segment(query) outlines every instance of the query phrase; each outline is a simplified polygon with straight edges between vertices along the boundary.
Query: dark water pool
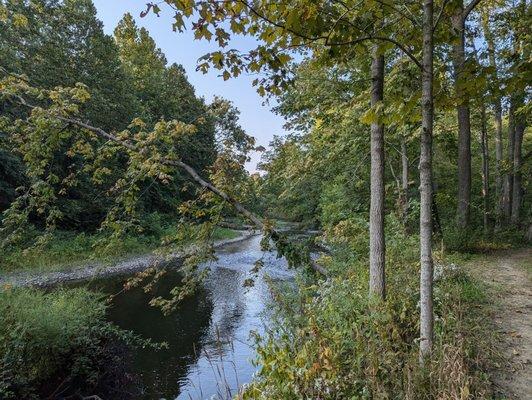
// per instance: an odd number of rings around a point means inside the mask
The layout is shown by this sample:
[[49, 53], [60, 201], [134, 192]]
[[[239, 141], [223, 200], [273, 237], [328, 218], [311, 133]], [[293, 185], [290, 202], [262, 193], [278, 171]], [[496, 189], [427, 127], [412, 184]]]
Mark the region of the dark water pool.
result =
[[[250, 381], [255, 371], [251, 361], [254, 355], [250, 331], [263, 332], [268, 319], [266, 310], [271, 299], [270, 289], [264, 275], [275, 281], [290, 281], [293, 275], [286, 267], [286, 263], [271, 253], [264, 254], [260, 249], [260, 237], [256, 236], [239, 243], [228, 245], [217, 251], [218, 260], [209, 264], [211, 272], [204, 285], [195, 295], [183, 302], [177, 311], [166, 317], [158, 310], [147, 305], [151, 296], [138, 289], [121, 293], [115, 297], [109, 316], [119, 326], [159, 342], [166, 341], [170, 348], [158, 351], [140, 349], [135, 351], [133, 358], [133, 368], [140, 380], [144, 399], [211, 399], [228, 398], [228, 389], [235, 393], [239, 386]], [[124, 277], [91, 282], [89, 287], [100, 289], [107, 293], [118, 293], [122, 288]], [[169, 273], [158, 285], [154, 292], [164, 294], [179, 281], [179, 275], [175, 271]], [[256, 260], [263, 257], [264, 265], [253, 287], [243, 287], [244, 280], [251, 276], [250, 272]]]

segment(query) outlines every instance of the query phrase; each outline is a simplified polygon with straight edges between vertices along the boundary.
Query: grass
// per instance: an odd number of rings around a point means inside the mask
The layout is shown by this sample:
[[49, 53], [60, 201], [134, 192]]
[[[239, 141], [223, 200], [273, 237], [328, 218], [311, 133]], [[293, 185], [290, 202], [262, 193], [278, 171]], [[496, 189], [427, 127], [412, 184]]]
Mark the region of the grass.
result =
[[[89, 234], [65, 231], [57, 231], [51, 240], [43, 247], [32, 247], [24, 249], [20, 248], [8, 250], [0, 261], [0, 272], [27, 271], [54, 271], [71, 269], [85, 265], [91, 262], [97, 262], [106, 263], [151, 252], [160, 246], [162, 237], [171, 236], [177, 232], [177, 226], [170, 225], [149, 236], [139, 235], [122, 238], [114, 242], [103, 250], [98, 246], [104, 238], [101, 234]], [[226, 228], [217, 227], [212, 236], [212, 240], [222, 240], [231, 239], [239, 236], [239, 232]]]

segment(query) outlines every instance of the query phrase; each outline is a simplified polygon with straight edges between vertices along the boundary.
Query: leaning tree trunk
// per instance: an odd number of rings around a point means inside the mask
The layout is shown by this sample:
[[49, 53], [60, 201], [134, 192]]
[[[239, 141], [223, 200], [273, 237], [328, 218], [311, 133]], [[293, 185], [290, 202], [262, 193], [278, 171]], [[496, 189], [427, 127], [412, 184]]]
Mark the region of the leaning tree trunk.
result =
[[464, 8], [461, 0], [460, 4], [455, 13], [451, 18], [452, 26], [457, 39], [456, 43], [453, 45], [452, 58], [454, 73], [454, 78], [455, 94], [457, 102], [456, 106], [458, 126], [458, 186], [457, 223], [460, 228], [465, 228], [469, 225], [471, 194], [471, 140], [470, 117], [469, 97], [467, 93], [463, 88], [466, 79], [465, 72], [465, 31]]
[[495, 42], [489, 26], [489, 16], [485, 12], [482, 17], [483, 28], [488, 48], [488, 53], [489, 63], [493, 70], [492, 77], [492, 92], [494, 112], [496, 126], [495, 143], [495, 170], [496, 174], [495, 181], [495, 198], [496, 204], [495, 211], [496, 227], [500, 226], [503, 213], [503, 183], [502, 164], [503, 154], [502, 133], [503, 129], [502, 118], [502, 111], [499, 82], [497, 71], [497, 65], [495, 51]]
[[[377, 296], [382, 299], [385, 299], [385, 249], [384, 226], [384, 127], [382, 123], [377, 120], [371, 124], [371, 173], [370, 184], [371, 188], [370, 211], [370, 224], [369, 228], [370, 240], [370, 268], [369, 289], [370, 295]], [[383, 98], [384, 70], [384, 57], [380, 52], [379, 48], [376, 44], [373, 49], [371, 68], [372, 79], [371, 98], [371, 106], [376, 107], [382, 102]]]
[[420, 285], [420, 360], [422, 364], [428, 359], [432, 351], [434, 322], [433, 309], [433, 270], [432, 245], [432, 142], [434, 111], [433, 98], [433, 0], [423, 0], [423, 44], [422, 77], [422, 124], [420, 158], [420, 244], [420, 260], [421, 266]]

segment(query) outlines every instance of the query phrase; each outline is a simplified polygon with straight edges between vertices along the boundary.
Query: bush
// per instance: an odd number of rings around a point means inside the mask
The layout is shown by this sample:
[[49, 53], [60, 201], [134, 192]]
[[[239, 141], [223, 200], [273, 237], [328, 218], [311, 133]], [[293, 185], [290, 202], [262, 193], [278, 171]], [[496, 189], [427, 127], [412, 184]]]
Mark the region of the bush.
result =
[[488, 253], [499, 250], [508, 249], [521, 246], [526, 244], [524, 231], [514, 228], [508, 228], [498, 231], [496, 235], [491, 234], [485, 234], [481, 228], [473, 229], [461, 229], [451, 224], [449, 227], [443, 230], [443, 238], [447, 250], [451, 251], [475, 254], [476, 253]]
[[[436, 334], [433, 362], [421, 369], [418, 362], [419, 310], [419, 272], [417, 238], [397, 233], [388, 235], [387, 279], [388, 287], [387, 301], [383, 303], [368, 298], [367, 258], [359, 256], [349, 257], [349, 251], [339, 251], [339, 246], [327, 266], [336, 276], [318, 284], [304, 280], [289, 298], [284, 297], [283, 308], [278, 310], [277, 321], [267, 335], [257, 338], [259, 372], [256, 379], [244, 392], [244, 399], [320, 399], [324, 400], [357, 399], [429, 399], [486, 398], [487, 383], [484, 373], [488, 366], [486, 324], [489, 319], [476, 307], [484, 300], [482, 288], [462, 272], [447, 273], [437, 282], [435, 290]], [[346, 243], [348, 250], [358, 249], [358, 242]]]
[[[126, 375], [117, 370], [113, 374], [113, 368], [123, 364], [123, 357], [117, 350], [118, 338], [129, 344], [139, 340], [129, 333], [121, 330], [105, 320], [106, 307], [101, 295], [81, 289], [62, 289], [49, 293], [31, 289], [8, 289], [0, 293], [0, 398], [6, 399], [25, 398], [53, 398], [60, 393], [64, 395], [74, 390], [94, 394], [108, 384], [110, 380], [115, 380], [114, 384], [122, 384]], [[107, 382], [101, 380], [105, 373]]]

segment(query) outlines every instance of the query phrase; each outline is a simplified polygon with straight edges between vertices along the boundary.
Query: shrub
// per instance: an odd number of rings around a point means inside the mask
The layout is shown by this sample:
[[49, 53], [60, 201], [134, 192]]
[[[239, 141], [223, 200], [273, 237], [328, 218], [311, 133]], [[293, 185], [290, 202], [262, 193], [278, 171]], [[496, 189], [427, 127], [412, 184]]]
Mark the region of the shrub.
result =
[[118, 372], [113, 374], [113, 368], [123, 364], [123, 356], [116, 351], [118, 339], [126, 343], [142, 342], [131, 334], [116, 327], [105, 320], [106, 307], [101, 295], [81, 289], [61, 289], [48, 293], [33, 289], [7, 289], [0, 293], [0, 398], [10, 399], [19, 398], [52, 398], [59, 393], [63, 395], [73, 390], [86, 391], [91, 394], [103, 390], [105, 383], [101, 380], [105, 373], [108, 380], [116, 379], [116, 384], [123, 383], [125, 375]]

